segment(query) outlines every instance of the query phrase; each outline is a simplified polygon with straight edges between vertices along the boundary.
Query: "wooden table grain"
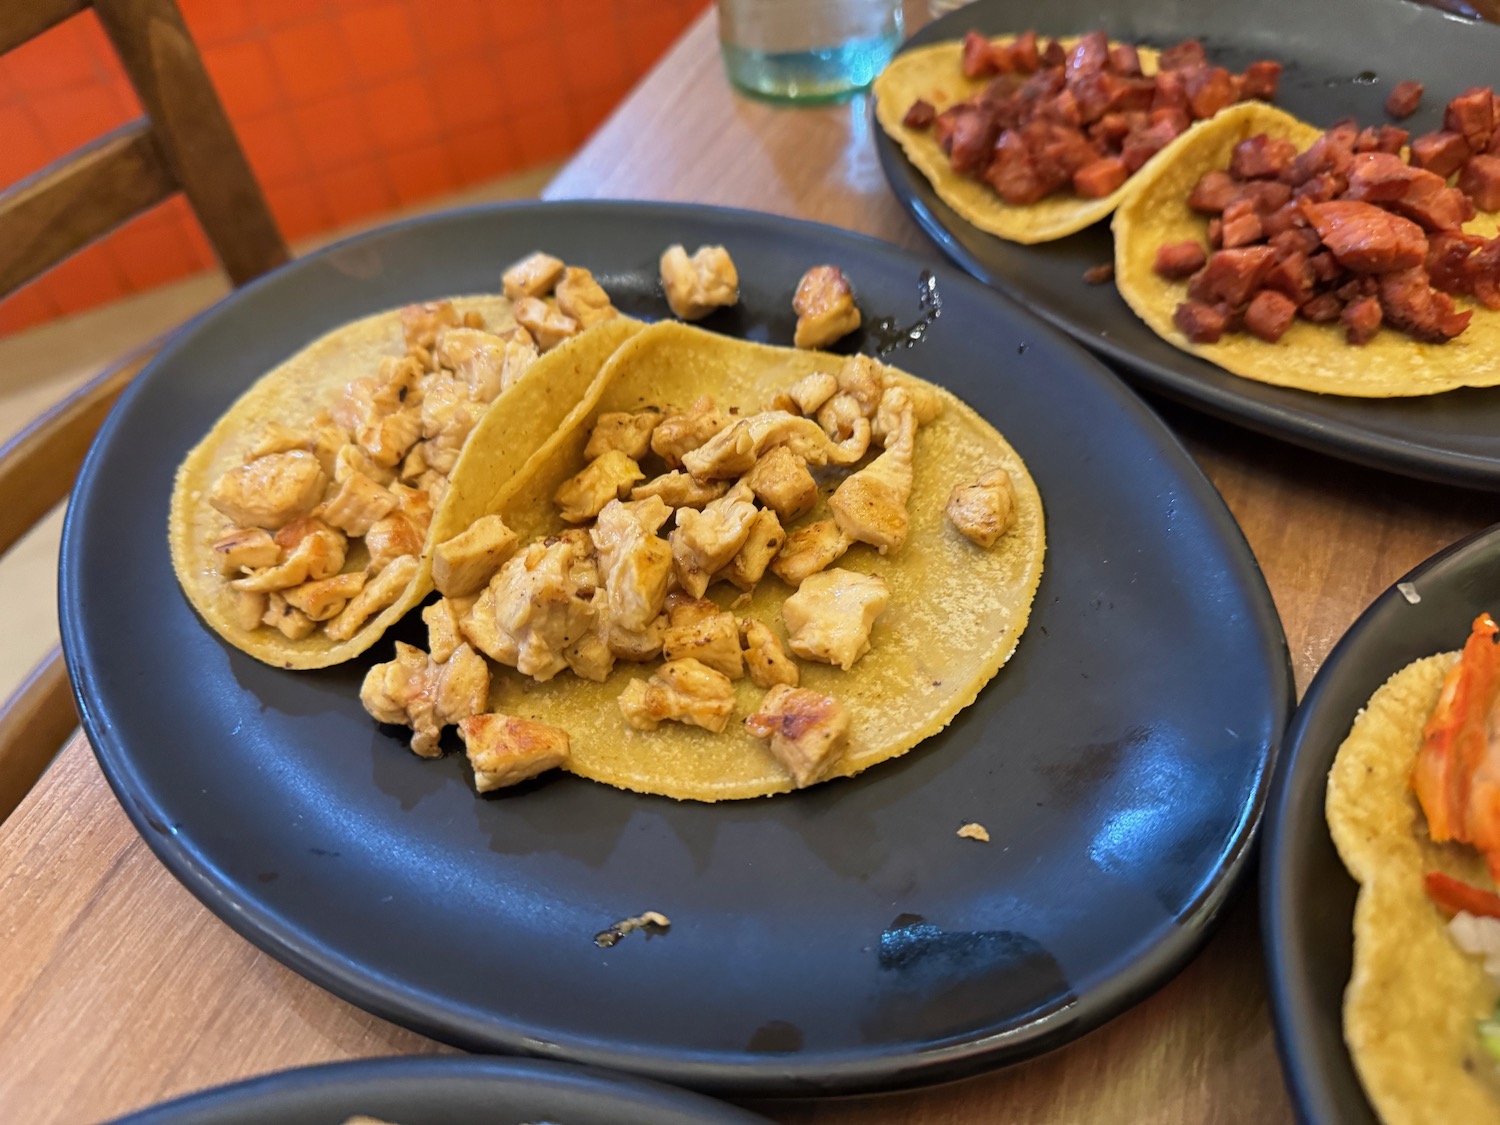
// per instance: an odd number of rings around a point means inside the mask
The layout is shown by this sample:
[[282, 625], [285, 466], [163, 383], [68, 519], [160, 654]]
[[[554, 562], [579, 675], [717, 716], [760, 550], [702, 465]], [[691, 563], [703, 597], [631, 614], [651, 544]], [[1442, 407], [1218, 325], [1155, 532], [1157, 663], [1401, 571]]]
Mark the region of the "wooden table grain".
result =
[[[436, 1052], [447, 1048], [359, 1011], [301, 979], [231, 932], [173, 880], [131, 828], [81, 737], [74, 740], [20, 809], [0, 827], [0, 1119], [35, 1124], [95, 1121], [195, 1089], [294, 1065], [375, 1055]], [[1268, 1020], [1254, 898], [1246, 894], [1185, 972], [1139, 1006], [1068, 1047], [1019, 1066], [942, 1088], [872, 1099], [757, 1107], [786, 1125], [959, 1125], [1000, 1120], [1025, 1125], [1260, 1125], [1291, 1121]], [[788, 111], [734, 97], [723, 79], [710, 15], [699, 21], [547, 190], [547, 198], [606, 197], [696, 201], [746, 207], [838, 224], [935, 255], [886, 189], [872, 145], [866, 104]], [[1286, 628], [1299, 689], [1304, 687], [1339, 636], [1375, 595], [1423, 557], [1500, 517], [1500, 498], [1416, 482], [1350, 466], [1157, 403], [1225, 498], [1265, 573]]]

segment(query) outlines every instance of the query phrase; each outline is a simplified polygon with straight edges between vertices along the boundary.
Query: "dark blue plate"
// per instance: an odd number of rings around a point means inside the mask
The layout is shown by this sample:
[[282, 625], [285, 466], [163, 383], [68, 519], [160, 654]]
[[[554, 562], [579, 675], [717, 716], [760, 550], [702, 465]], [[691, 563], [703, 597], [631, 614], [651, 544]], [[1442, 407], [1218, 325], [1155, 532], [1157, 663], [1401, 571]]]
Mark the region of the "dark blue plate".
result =
[[[60, 579], [64, 641], [86, 728], [122, 804], [164, 864], [229, 925], [310, 979], [377, 1014], [469, 1049], [569, 1058], [715, 1090], [763, 1096], [852, 1092], [933, 1082], [1032, 1055], [1081, 1035], [1162, 984], [1199, 947], [1243, 866], [1292, 696], [1284, 637], [1258, 568], [1222, 501], [1172, 436], [1102, 365], [959, 272], [843, 231], [759, 214], [654, 204], [571, 203], [504, 207], [436, 216], [379, 231], [303, 259], [238, 293], [188, 327], [127, 392], [89, 458], [68, 515]], [[639, 796], [565, 776], [495, 799], [475, 799], [461, 758], [422, 762], [362, 713], [356, 691], [369, 663], [390, 658], [390, 637], [357, 662], [320, 672], [279, 672], [227, 647], [194, 616], [175, 584], [164, 537], [173, 471], [185, 453], [253, 378], [332, 326], [403, 302], [495, 287], [501, 267], [538, 246], [592, 268], [626, 311], [661, 316], [655, 263], [670, 242], [723, 242], [739, 262], [743, 302], [709, 325], [758, 340], [791, 341], [790, 294], [809, 265], [837, 262], [852, 279], [869, 320], [915, 320], [922, 272], [933, 270], [944, 307], [922, 343], [892, 358], [952, 388], [996, 424], [1029, 463], [1046, 505], [1049, 552], [1032, 622], [1013, 661], [947, 731], [895, 763], [799, 794], [714, 807]], [[597, 949], [592, 937], [615, 920], [650, 909], [672, 919], [670, 934]], [[986, 823], [996, 839], [987, 846], [954, 837], [964, 819]]]
[[[1113, 285], [1087, 285], [1084, 270], [1113, 259], [1113, 243], [1107, 222], [1055, 242], [1025, 247], [980, 231], [946, 206], [883, 130], [874, 125], [877, 149], [891, 189], [925, 232], [958, 264], [1108, 359], [1143, 387], [1227, 420], [1342, 458], [1427, 479], [1500, 491], [1500, 390], [1469, 389], [1416, 399], [1364, 400], [1312, 394], [1245, 380], [1169, 345], [1137, 318]], [[961, 37], [971, 27], [993, 35], [1035, 28], [1043, 34], [1073, 34], [1101, 27], [1118, 39], [1163, 46], [1194, 37], [1203, 40], [1213, 60], [1236, 69], [1259, 57], [1286, 63], [1276, 104], [1314, 124], [1327, 125], [1348, 114], [1370, 123], [1385, 121], [1383, 102], [1395, 82], [1412, 78], [1426, 84], [1422, 107], [1403, 124], [1416, 135], [1439, 126], [1447, 100], [1471, 85], [1500, 83], [1500, 27], [1463, 19], [1403, 0], [1248, 0], [1234, 3], [1162, 3], [1158, 0], [1052, 0], [1040, 5], [1022, 0], [978, 0], [921, 29], [907, 47]]]
[[744, 1110], [666, 1086], [565, 1064], [473, 1057], [405, 1057], [321, 1065], [272, 1074], [193, 1094], [122, 1118], [113, 1125], [340, 1125], [351, 1115], [366, 1115], [398, 1125], [769, 1125], [766, 1119]]

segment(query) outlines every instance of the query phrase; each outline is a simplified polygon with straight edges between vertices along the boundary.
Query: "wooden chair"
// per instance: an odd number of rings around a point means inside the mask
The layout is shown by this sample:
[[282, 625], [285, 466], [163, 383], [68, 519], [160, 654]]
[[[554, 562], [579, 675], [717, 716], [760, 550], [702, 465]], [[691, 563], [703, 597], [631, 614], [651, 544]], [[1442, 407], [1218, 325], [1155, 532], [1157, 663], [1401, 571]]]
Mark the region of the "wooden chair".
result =
[[[0, 296], [4, 296], [135, 215], [182, 190], [232, 282], [237, 286], [285, 262], [289, 254], [180, 14], [171, 0], [22, 0], [0, 4], [0, 53], [6, 53], [92, 5], [147, 113], [0, 194]], [[101, 374], [40, 417], [0, 449], [0, 554], [4, 554], [68, 493], [97, 430], [123, 388], [160, 348], [158, 342]], [[4, 819], [31, 788], [78, 722], [61, 653], [55, 648], [0, 709], [0, 820]]]

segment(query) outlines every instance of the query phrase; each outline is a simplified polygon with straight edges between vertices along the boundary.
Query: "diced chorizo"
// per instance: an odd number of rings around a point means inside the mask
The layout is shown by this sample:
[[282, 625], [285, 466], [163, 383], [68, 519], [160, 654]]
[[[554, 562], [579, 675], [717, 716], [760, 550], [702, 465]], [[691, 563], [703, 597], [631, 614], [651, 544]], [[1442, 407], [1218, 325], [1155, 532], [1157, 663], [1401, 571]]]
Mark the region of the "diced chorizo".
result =
[[1185, 76], [1185, 84], [1192, 116], [1200, 120], [1207, 119], [1234, 102], [1235, 95], [1229, 71], [1222, 67], [1205, 67], [1188, 71]]
[[1468, 292], [1486, 308], [1492, 310], [1500, 310], [1500, 235], [1485, 242], [1470, 256], [1464, 266], [1468, 287]]
[[927, 129], [932, 125], [936, 115], [935, 107], [931, 103], [919, 98], [912, 105], [903, 118], [903, 124], [908, 127], [918, 129]]
[[1411, 163], [1419, 168], [1428, 170], [1445, 179], [1458, 170], [1469, 157], [1471, 150], [1464, 136], [1456, 132], [1445, 130], [1439, 130], [1419, 136], [1411, 142], [1410, 151]]
[[1268, 245], [1217, 250], [1209, 259], [1203, 270], [1194, 277], [1189, 288], [1189, 297], [1206, 304], [1222, 302], [1234, 307], [1245, 304], [1275, 264], [1276, 254]]
[[997, 69], [992, 53], [989, 39], [977, 31], [970, 29], [963, 42], [961, 67], [963, 75], [970, 79], [982, 78], [995, 73]]
[[1382, 124], [1367, 127], [1359, 133], [1354, 146], [1356, 154], [1365, 153], [1384, 153], [1394, 155], [1399, 154], [1409, 138], [1409, 132], [1396, 126]]
[[1064, 65], [1064, 73], [1067, 80], [1071, 81], [1079, 76], [1096, 73], [1105, 69], [1110, 59], [1110, 50], [1107, 35], [1102, 31], [1096, 30], [1083, 35], [1069, 52]]
[[1156, 93], [1156, 83], [1150, 78], [1113, 78], [1109, 109], [1123, 112], [1136, 111], [1148, 112], [1154, 108]]
[[1106, 114], [1088, 126], [1087, 135], [1095, 144], [1111, 151], [1117, 151], [1133, 127], [1129, 118], [1124, 113], [1112, 112]]
[[1245, 329], [1269, 343], [1276, 343], [1290, 326], [1298, 311], [1295, 302], [1283, 294], [1272, 289], [1263, 289], [1253, 297], [1245, 311], [1244, 318]]
[[1331, 253], [1326, 250], [1321, 250], [1308, 256], [1308, 264], [1313, 273], [1315, 280], [1320, 284], [1327, 284], [1343, 276], [1345, 271]]
[[1173, 316], [1174, 325], [1192, 342], [1202, 344], [1218, 342], [1228, 325], [1228, 318], [1219, 310], [1197, 301], [1189, 300], [1179, 304]]
[[1242, 86], [1242, 98], [1272, 101], [1276, 96], [1283, 67], [1281, 63], [1271, 60], [1259, 60], [1248, 65], [1241, 76]]
[[1338, 198], [1347, 190], [1348, 182], [1345, 176], [1332, 172], [1323, 172], [1308, 178], [1293, 189], [1293, 195], [1298, 200], [1305, 200], [1315, 203], [1327, 202]]
[[1372, 296], [1363, 296], [1347, 304], [1343, 309], [1340, 319], [1344, 327], [1346, 340], [1351, 345], [1362, 346], [1376, 335], [1383, 320], [1379, 300]]
[[1164, 132], [1168, 127], [1174, 135], [1179, 135], [1187, 130], [1192, 123], [1191, 119], [1187, 111], [1179, 108], [1161, 108], [1150, 110], [1147, 123], [1151, 126], [1163, 126]]
[[1342, 302], [1331, 293], [1322, 293], [1314, 296], [1303, 302], [1298, 309], [1299, 315], [1313, 323], [1328, 323], [1340, 318], [1343, 306]]
[[1276, 263], [1263, 280], [1266, 289], [1280, 292], [1299, 305], [1313, 296], [1315, 281], [1305, 253], [1298, 251], [1279, 256]]
[[1129, 174], [1122, 159], [1109, 157], [1095, 160], [1085, 165], [1073, 174], [1072, 181], [1075, 192], [1085, 198], [1096, 199], [1106, 197], [1123, 185]]
[[1133, 45], [1123, 43], [1110, 48], [1109, 61], [1114, 71], [1123, 76], [1139, 76], [1142, 72], [1138, 49]]
[[1043, 67], [1054, 68], [1063, 66], [1067, 57], [1066, 49], [1058, 39], [1053, 38], [1048, 40], [1040, 55], [1040, 62]]
[[1190, 192], [1187, 201], [1189, 207], [1203, 213], [1220, 214], [1237, 193], [1239, 186], [1227, 172], [1220, 170], [1210, 170], [1201, 177]]
[[1164, 244], [1157, 249], [1153, 266], [1154, 271], [1161, 276], [1173, 280], [1180, 280], [1189, 277], [1203, 267], [1207, 260], [1207, 253], [1201, 244], [1191, 239], [1183, 242]]
[[1472, 152], [1484, 152], [1495, 130], [1492, 90], [1487, 87], [1472, 87], [1449, 101], [1444, 113], [1444, 128], [1463, 136]]
[[1126, 139], [1120, 157], [1131, 174], [1137, 171], [1153, 156], [1179, 135], [1168, 122], [1159, 122], [1142, 130], [1137, 130]]
[[1232, 152], [1229, 168], [1231, 176], [1245, 180], [1278, 178], [1290, 165], [1297, 155], [1296, 147], [1289, 141], [1282, 138], [1272, 138], [1264, 134], [1257, 134], [1236, 145]]
[[1379, 279], [1379, 302], [1384, 319], [1394, 326], [1421, 341], [1439, 343], [1457, 336], [1467, 327], [1473, 311], [1456, 312], [1450, 296], [1432, 289], [1426, 271], [1418, 267], [1382, 275]]
[[1342, 266], [1359, 273], [1386, 273], [1419, 267], [1425, 258], [1427, 247], [1426, 237], [1418, 224], [1372, 204], [1348, 200], [1312, 204], [1304, 201], [1299, 205], [1321, 240]]
[[1036, 32], [1029, 28], [1014, 39], [1009, 48], [1011, 59], [1014, 69], [1023, 74], [1035, 73], [1041, 65]]
[[1207, 240], [1210, 248], [1216, 250], [1222, 247], [1222, 241], [1223, 223], [1221, 217], [1214, 217], [1209, 220], [1207, 226]]
[[1462, 294], [1470, 291], [1469, 260], [1474, 251], [1485, 244], [1482, 237], [1461, 232], [1438, 232], [1429, 237], [1429, 246], [1424, 265], [1434, 288], [1452, 294]]
[[954, 134], [959, 111], [969, 107], [954, 106], [938, 114], [935, 119], [932, 128], [934, 138], [944, 155], [951, 155]]
[[1247, 200], [1237, 200], [1229, 205], [1223, 213], [1221, 241], [1224, 248], [1232, 248], [1245, 246], [1260, 240], [1263, 235], [1261, 221], [1251, 202]]
[[1358, 126], [1351, 121], [1338, 123], [1315, 139], [1306, 150], [1297, 156], [1283, 178], [1295, 187], [1323, 173], [1333, 173], [1340, 176], [1346, 175], [1354, 154], [1353, 148], [1359, 132]]
[[1278, 248], [1278, 253], [1283, 255], [1292, 250], [1299, 250], [1305, 254], [1313, 253], [1320, 244], [1316, 234], [1310, 230], [1295, 204], [1289, 204], [1262, 216], [1262, 224], [1269, 243]]
[[950, 159], [953, 169], [961, 174], [979, 172], [984, 168], [991, 157], [999, 130], [989, 115], [980, 109], [968, 108], [955, 118]]
[[1009, 130], [1002, 133], [994, 151], [994, 155], [985, 173], [985, 178], [1007, 204], [1022, 206], [1037, 202], [1047, 194], [1047, 186], [1038, 178], [1026, 145], [1017, 132]]
[[1104, 284], [1114, 279], [1115, 271], [1114, 262], [1105, 262], [1085, 269], [1083, 273], [1083, 279], [1087, 284], [1094, 285]]
[[1244, 200], [1250, 202], [1255, 211], [1264, 215], [1278, 210], [1291, 201], [1292, 189], [1286, 184], [1273, 180], [1258, 180], [1239, 186], [1230, 202]]
[[1084, 118], [1080, 111], [1079, 104], [1072, 91], [1065, 88], [1056, 95], [1042, 103], [1035, 115], [1040, 119], [1076, 129], [1083, 124]]
[[1479, 154], [1471, 157], [1460, 173], [1457, 182], [1458, 189], [1466, 195], [1480, 211], [1500, 211], [1500, 155]]
[[1185, 83], [1181, 74], [1170, 70], [1161, 70], [1155, 77], [1156, 90], [1153, 96], [1152, 109], [1178, 109], [1185, 113], [1189, 112], [1189, 103]]
[[1088, 122], [1096, 120], [1111, 110], [1124, 110], [1116, 102], [1117, 95], [1124, 86], [1122, 80], [1100, 69], [1069, 80], [1068, 88], [1072, 94], [1082, 121]]
[[1172, 71], [1207, 65], [1206, 53], [1201, 42], [1195, 39], [1188, 39], [1165, 49], [1159, 55], [1158, 66], [1161, 71]]
[[1398, 120], [1408, 117], [1415, 112], [1419, 105], [1424, 91], [1423, 83], [1410, 80], [1397, 82], [1385, 102], [1385, 112]]
[[1079, 129], [1065, 126], [1055, 125], [1043, 133], [1040, 129], [1036, 134], [1040, 143], [1034, 146], [1030, 144], [1040, 165], [1055, 167], [1063, 179], [1070, 178], [1081, 169], [1099, 159], [1100, 154]]

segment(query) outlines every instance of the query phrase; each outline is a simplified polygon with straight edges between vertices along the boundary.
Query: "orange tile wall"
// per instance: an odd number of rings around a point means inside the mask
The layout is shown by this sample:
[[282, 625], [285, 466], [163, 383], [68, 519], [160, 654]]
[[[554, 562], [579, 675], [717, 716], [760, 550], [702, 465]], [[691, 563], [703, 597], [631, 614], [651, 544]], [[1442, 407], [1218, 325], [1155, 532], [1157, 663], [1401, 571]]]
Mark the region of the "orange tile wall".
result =
[[[704, 0], [177, 0], [285, 237], [292, 240], [565, 155], [584, 139], [705, 6]], [[0, 59], [0, 189], [143, 112], [94, 15], [86, 11]], [[212, 251], [182, 198], [176, 198], [139, 217], [0, 302], [0, 336], [216, 265]]]

